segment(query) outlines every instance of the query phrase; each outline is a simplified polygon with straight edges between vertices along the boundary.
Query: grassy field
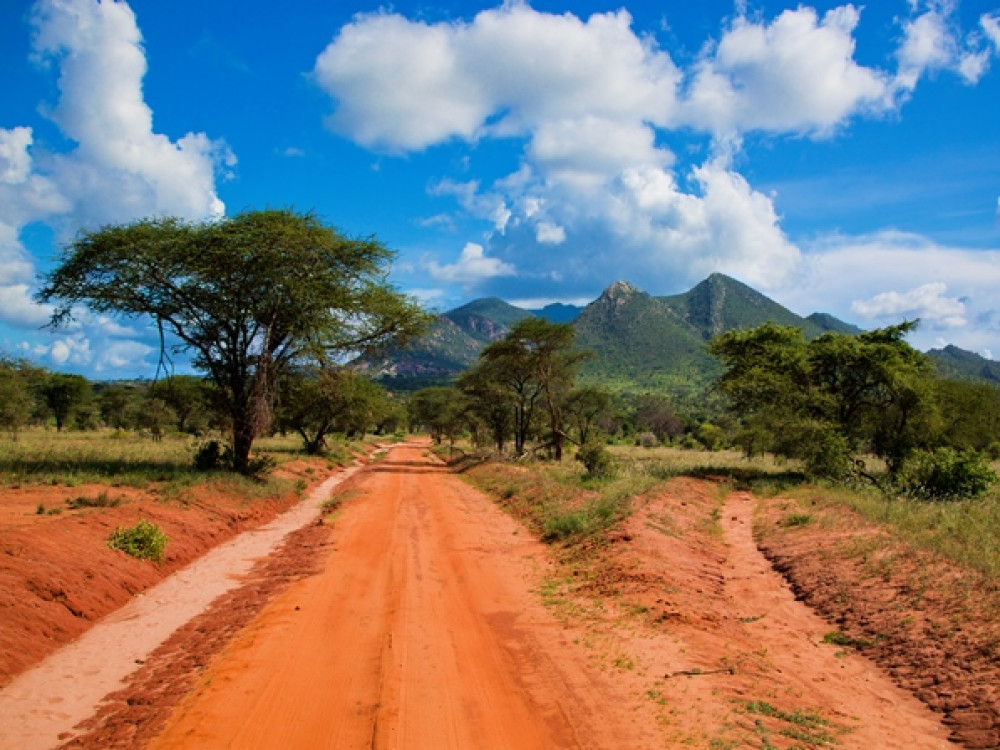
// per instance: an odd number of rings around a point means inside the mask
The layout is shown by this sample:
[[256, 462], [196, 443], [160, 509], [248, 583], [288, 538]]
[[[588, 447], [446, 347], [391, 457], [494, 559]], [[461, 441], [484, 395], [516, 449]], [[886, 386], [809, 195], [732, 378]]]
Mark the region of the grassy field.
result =
[[[168, 436], [159, 441], [135, 433], [107, 430], [57, 432], [53, 430], [33, 429], [21, 431], [15, 440], [4, 434], [0, 439], [0, 489], [36, 485], [57, 485], [71, 487], [87, 484], [105, 484], [111, 487], [156, 488], [158, 494], [169, 497], [183, 491], [187, 487], [208, 482], [221, 483], [228, 489], [249, 497], [255, 497], [288, 491], [294, 483], [288, 480], [271, 477], [262, 482], [224, 472], [198, 472], [193, 465], [195, 450], [205, 441], [186, 436]], [[305, 458], [300, 438], [290, 435], [262, 439], [255, 443], [255, 454], [268, 454], [279, 467], [282, 463]], [[361, 444], [331, 443], [331, 449], [324, 458], [329, 468], [349, 462]]]
[[778, 461], [768, 456], [746, 460], [739, 451], [697, 451], [669, 448], [611, 447], [618, 469], [612, 477], [590, 480], [580, 462], [569, 459], [558, 465], [542, 462], [521, 463], [516, 471], [499, 470], [479, 472], [477, 482], [550, 541], [584, 539], [605, 528], [630, 510], [630, 499], [653, 488], [658, 483], [682, 475], [707, 478], [732, 484], [764, 497], [780, 495], [801, 503], [803, 507], [837, 505], [846, 507], [883, 526], [918, 549], [925, 550], [1000, 580], [1000, 485], [996, 485], [983, 498], [972, 500], [933, 502], [891, 497], [864, 485], [852, 488], [809, 482], [795, 462]]

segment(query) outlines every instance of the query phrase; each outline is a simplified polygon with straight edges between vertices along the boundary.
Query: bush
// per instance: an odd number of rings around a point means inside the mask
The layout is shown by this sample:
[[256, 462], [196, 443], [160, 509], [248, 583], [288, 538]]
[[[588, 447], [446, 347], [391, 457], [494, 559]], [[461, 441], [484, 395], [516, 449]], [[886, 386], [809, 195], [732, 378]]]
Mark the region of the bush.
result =
[[231, 448], [221, 446], [219, 442], [214, 440], [203, 444], [197, 448], [194, 459], [194, 465], [196, 470], [201, 471], [211, 471], [221, 469], [227, 462], [230, 467], [232, 463], [231, 454]]
[[108, 545], [138, 559], [147, 559], [157, 562], [161, 562], [168, 539], [165, 533], [156, 525], [145, 520], [141, 520], [135, 527], [118, 527], [112, 534], [108, 541]]
[[585, 513], [581, 511], [575, 511], [567, 514], [553, 517], [544, 522], [542, 540], [548, 542], [559, 541], [586, 531], [589, 525]]
[[589, 477], [608, 477], [614, 472], [615, 462], [609, 451], [600, 443], [592, 442], [584, 445], [577, 451], [576, 459], [585, 465]]
[[843, 481], [849, 477], [852, 471], [852, 461], [850, 448], [847, 439], [842, 435], [833, 431], [826, 431], [807, 444], [804, 452], [805, 468], [810, 475], [839, 481]]
[[900, 489], [905, 494], [925, 500], [947, 500], [978, 497], [987, 491], [997, 477], [981, 454], [973, 451], [958, 451], [944, 446], [931, 452], [921, 451], [914, 454], [903, 473]]
[[651, 432], [644, 432], [637, 436], [636, 441], [636, 445], [645, 448], [653, 448], [659, 445], [659, 441], [656, 435]]
[[1000, 441], [994, 441], [987, 446], [986, 450], [986, 454], [991, 461], [995, 461], [1000, 460]]

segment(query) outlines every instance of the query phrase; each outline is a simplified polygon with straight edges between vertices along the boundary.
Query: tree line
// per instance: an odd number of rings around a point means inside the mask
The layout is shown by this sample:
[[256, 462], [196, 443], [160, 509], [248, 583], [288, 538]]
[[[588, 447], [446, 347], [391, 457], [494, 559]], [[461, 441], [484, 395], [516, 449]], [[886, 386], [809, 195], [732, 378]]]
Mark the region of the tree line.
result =
[[[726, 333], [711, 340], [708, 350], [724, 364], [716, 389], [728, 403], [725, 411], [680, 415], [657, 393], [627, 398], [577, 383], [579, 365], [594, 354], [574, 348], [572, 326], [529, 317], [516, 323], [506, 337], [485, 347], [476, 363], [451, 386], [418, 390], [409, 401], [405, 418], [444, 440], [468, 433], [474, 442], [516, 456], [546, 454], [560, 461], [568, 442], [584, 447], [631, 434], [640, 445], [673, 441], [712, 449], [737, 445], [748, 455], [765, 452], [800, 461], [810, 474], [831, 479], [863, 478], [886, 487], [908, 482], [916, 494], [937, 483], [955, 485], [959, 474], [990, 480], [981, 452], [1000, 453], [1000, 397], [993, 387], [937, 378], [927, 358], [904, 342], [913, 322], [854, 335], [829, 333], [807, 342], [799, 329], [770, 324]], [[80, 307], [125, 318], [153, 320], [160, 338], [160, 369], [170, 372], [173, 357], [185, 352], [204, 377], [198, 388], [210, 386], [204, 399], [229, 436], [232, 469], [248, 473], [253, 440], [276, 429], [297, 431], [309, 452], [320, 452], [330, 432], [358, 432], [402, 420], [401, 401], [340, 363], [386, 346], [402, 346], [425, 331], [431, 316], [386, 281], [393, 253], [373, 237], [348, 238], [310, 213], [268, 209], [211, 222], [186, 223], [176, 219], [149, 219], [81, 234], [70, 244], [36, 296], [40, 302], [55, 304], [51, 327], [66, 324]], [[18, 390], [40, 394], [60, 430], [69, 416], [65, 404], [82, 385], [71, 376], [46, 375], [44, 387], [26, 363], [8, 360], [0, 371], [0, 401], [6, 426], [33, 412]], [[142, 420], [172, 419], [185, 430], [197, 422], [198, 408], [189, 413], [171, 395], [188, 387], [187, 406], [201, 399], [184, 379], [169, 378], [147, 390]], [[102, 398], [102, 419], [112, 422], [128, 412], [113, 388]], [[864, 461], [871, 455], [885, 466], [881, 476]]]

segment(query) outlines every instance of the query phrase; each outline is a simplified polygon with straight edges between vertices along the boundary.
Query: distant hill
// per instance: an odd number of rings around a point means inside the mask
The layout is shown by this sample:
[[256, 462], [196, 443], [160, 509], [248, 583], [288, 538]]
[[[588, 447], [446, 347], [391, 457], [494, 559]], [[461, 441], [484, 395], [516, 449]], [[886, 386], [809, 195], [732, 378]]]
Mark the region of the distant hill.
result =
[[719, 364], [706, 353], [706, 341], [727, 330], [751, 328], [768, 321], [800, 327], [809, 339], [830, 330], [855, 334], [859, 329], [829, 315], [816, 313], [808, 318], [801, 317], [748, 286], [723, 274], [714, 274], [686, 293], [657, 298], [627, 283], [617, 281], [585, 308], [556, 303], [537, 310], [523, 310], [496, 298], [476, 300], [443, 314], [422, 339], [403, 350], [389, 351], [384, 356], [357, 361], [356, 366], [367, 370], [391, 388], [408, 389], [449, 382], [475, 362], [484, 346], [503, 337], [518, 320], [533, 315], [557, 322], [570, 322], [575, 326], [577, 347], [593, 351], [598, 356], [584, 365], [580, 379], [621, 391], [664, 391], [681, 403], [696, 404], [719, 371]]
[[548, 320], [555, 323], [571, 323], [576, 320], [584, 308], [573, 305], [558, 303], [554, 303], [539, 309], [532, 309], [527, 311], [531, 314]]
[[942, 349], [933, 349], [927, 352], [942, 377], [964, 380], [981, 380], [1000, 385], [1000, 363], [983, 357], [978, 354], [950, 345]]
[[575, 322], [577, 347], [595, 352], [598, 356], [584, 365], [582, 375], [584, 380], [604, 382], [615, 389], [677, 388], [698, 386], [715, 374], [718, 365], [707, 353], [700, 331], [688, 323], [663, 299], [654, 297], [624, 282], [615, 282], [596, 300], [585, 308]]
[[532, 316], [529, 312], [513, 306], [497, 298], [488, 298], [474, 301], [441, 315], [424, 336], [404, 349], [391, 349], [376, 357], [368, 357], [357, 360], [353, 366], [370, 373], [390, 387], [407, 390], [448, 382], [477, 361], [479, 353], [487, 344], [502, 339], [517, 320]]

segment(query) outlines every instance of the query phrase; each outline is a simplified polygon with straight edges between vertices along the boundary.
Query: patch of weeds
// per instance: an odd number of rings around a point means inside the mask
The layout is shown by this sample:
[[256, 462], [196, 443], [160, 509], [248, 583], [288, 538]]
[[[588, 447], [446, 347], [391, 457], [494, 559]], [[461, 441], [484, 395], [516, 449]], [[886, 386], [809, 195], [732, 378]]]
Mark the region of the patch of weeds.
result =
[[70, 509], [118, 507], [123, 500], [119, 497], [111, 498], [107, 491], [103, 491], [95, 497], [79, 496], [75, 498], [68, 498], [65, 502]]
[[763, 614], [759, 615], [743, 617], [739, 618], [739, 622], [745, 624], [750, 624], [758, 621], [764, 618], [767, 614]]
[[779, 523], [779, 525], [785, 528], [802, 527], [811, 523], [813, 519], [811, 514], [805, 513], [797, 513], [784, 517]]
[[709, 746], [710, 750], [734, 750], [739, 747], [741, 743], [734, 741], [717, 738], [714, 738], [710, 740]]
[[646, 697], [650, 700], [661, 706], [665, 706], [667, 703], [667, 699], [665, 698], [660, 690], [654, 688], [646, 691]]
[[630, 671], [635, 669], [635, 661], [630, 657], [623, 654], [615, 658], [613, 662], [614, 666], [617, 668]]
[[873, 641], [862, 638], [855, 638], [847, 634], [840, 631], [832, 631], [825, 634], [823, 638], [823, 643], [844, 647], [859, 649], [869, 648], [874, 645]]
[[138, 559], [147, 559], [157, 562], [161, 562], [168, 539], [166, 535], [157, 525], [143, 519], [134, 527], [118, 527], [112, 534], [108, 541], [108, 546], [124, 552], [129, 555]]
[[574, 511], [561, 515], [554, 516], [543, 523], [543, 532], [542, 539], [547, 542], [560, 541], [583, 533], [588, 527], [587, 519], [583, 511]]
[[353, 489], [334, 494], [321, 504], [321, 508], [324, 513], [330, 513], [338, 509], [342, 503], [358, 495], [358, 490]]
[[[776, 730], [770, 729], [760, 719], [755, 722], [757, 734], [764, 736], [773, 732], [781, 736], [815, 747], [828, 747], [836, 745], [838, 741], [833, 732], [841, 732], [842, 730], [813, 711], [795, 710], [790, 712], [782, 710], [765, 701], [751, 701], [744, 704], [748, 713], [779, 721], [788, 726], [782, 726]], [[775, 747], [768, 741], [762, 747]]]

